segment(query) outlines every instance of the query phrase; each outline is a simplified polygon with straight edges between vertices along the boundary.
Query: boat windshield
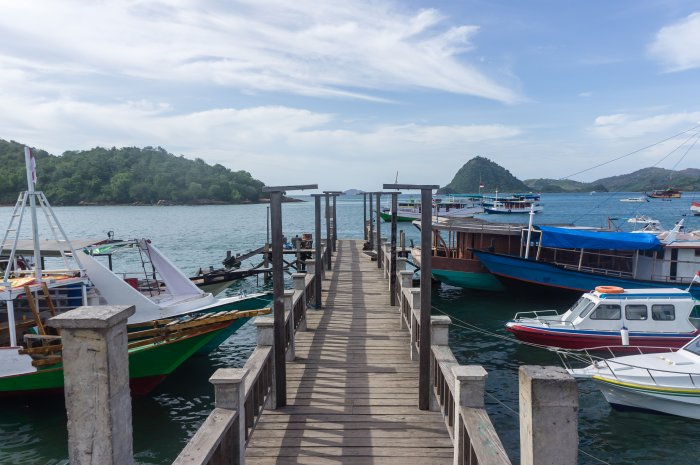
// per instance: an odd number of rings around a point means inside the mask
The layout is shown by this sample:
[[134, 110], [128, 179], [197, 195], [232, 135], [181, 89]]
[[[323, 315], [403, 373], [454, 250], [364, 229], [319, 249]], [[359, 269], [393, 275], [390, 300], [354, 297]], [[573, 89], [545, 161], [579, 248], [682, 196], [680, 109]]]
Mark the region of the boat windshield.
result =
[[567, 312], [567, 316], [565, 319], [570, 321], [575, 319], [578, 317], [584, 318], [588, 314], [595, 305], [595, 303], [585, 296], [582, 296]]
[[697, 337], [691, 341], [685, 346], [682, 349], [690, 352], [696, 355], [700, 356], [700, 337]]

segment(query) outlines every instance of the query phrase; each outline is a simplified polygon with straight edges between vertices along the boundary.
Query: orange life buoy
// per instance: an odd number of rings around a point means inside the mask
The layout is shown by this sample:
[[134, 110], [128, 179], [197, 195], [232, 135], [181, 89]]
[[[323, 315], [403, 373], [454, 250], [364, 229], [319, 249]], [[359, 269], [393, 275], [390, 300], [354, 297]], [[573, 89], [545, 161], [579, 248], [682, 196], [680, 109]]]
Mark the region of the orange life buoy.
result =
[[613, 294], [617, 294], [624, 293], [624, 288], [615, 286], [596, 286], [595, 291], [600, 292], [598, 293]]

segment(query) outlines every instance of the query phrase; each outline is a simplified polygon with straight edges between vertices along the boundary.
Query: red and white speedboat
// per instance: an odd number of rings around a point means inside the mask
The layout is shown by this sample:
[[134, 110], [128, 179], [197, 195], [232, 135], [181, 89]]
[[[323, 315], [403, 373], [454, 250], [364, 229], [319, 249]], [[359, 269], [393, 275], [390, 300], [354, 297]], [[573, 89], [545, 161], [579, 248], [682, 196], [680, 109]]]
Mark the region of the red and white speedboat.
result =
[[679, 348], [700, 334], [700, 305], [688, 291], [670, 288], [628, 289], [610, 286], [598, 286], [595, 290], [584, 294], [569, 310], [559, 315], [556, 310], [548, 310], [518, 313], [505, 327], [519, 339], [528, 342], [548, 346], [575, 349], [609, 346], [637, 346]]
[[691, 204], [690, 210], [693, 214], [694, 215], [700, 215], [700, 202], [693, 201]]

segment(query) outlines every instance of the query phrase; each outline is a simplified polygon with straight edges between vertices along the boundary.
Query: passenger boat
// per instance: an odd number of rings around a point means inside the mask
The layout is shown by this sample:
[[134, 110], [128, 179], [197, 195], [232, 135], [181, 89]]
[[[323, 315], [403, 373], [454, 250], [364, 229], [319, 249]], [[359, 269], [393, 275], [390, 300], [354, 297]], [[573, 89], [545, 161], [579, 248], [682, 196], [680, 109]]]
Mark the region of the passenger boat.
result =
[[632, 232], [644, 232], [659, 233], [664, 231], [659, 221], [643, 215], [641, 215], [628, 219], [627, 222], [637, 226], [641, 226], [641, 229], [637, 229]]
[[[496, 291], [504, 290], [502, 283], [483, 266], [474, 253], [474, 249], [485, 249], [504, 254], [519, 254], [521, 246], [520, 239], [523, 224], [496, 223], [474, 218], [469, 219], [442, 219], [433, 222], [432, 275], [437, 280], [449, 285], [477, 290]], [[420, 266], [420, 247], [415, 247], [411, 252], [414, 262]], [[416, 227], [420, 228], [420, 222], [413, 222]]]
[[515, 318], [506, 324], [506, 329], [519, 339], [531, 343], [562, 348], [577, 349], [610, 346], [639, 346], [679, 348], [700, 334], [700, 306], [688, 291], [677, 289], [626, 289], [609, 286], [598, 286], [593, 291], [584, 293], [574, 305], [561, 315], [555, 310], [516, 313]]
[[516, 194], [499, 197], [497, 191], [495, 197], [484, 197], [484, 212], [491, 214], [520, 214], [533, 212], [537, 213], [543, 210], [543, 206], [538, 202], [540, 198], [539, 194]]
[[695, 202], [694, 200], [691, 204], [690, 210], [693, 214], [694, 215], [700, 215], [700, 202]]
[[651, 198], [670, 199], [681, 198], [682, 193], [678, 190], [670, 187], [666, 189], [655, 190], [650, 193], [647, 193], [647, 196]]
[[[609, 231], [600, 231], [544, 226], [523, 229], [521, 239], [523, 246], [519, 255], [494, 252], [485, 249], [475, 250], [475, 255], [488, 270], [503, 280], [510, 282], [581, 292], [586, 292], [600, 285], [628, 288], [687, 288], [700, 266], [700, 256], [695, 251], [700, 248], [700, 235], [694, 232], [688, 233], [682, 232], [682, 220], [671, 230], [656, 234]], [[700, 286], [692, 286], [689, 291], [696, 297], [700, 297]], [[530, 242], [525, 236], [531, 236]]]
[[[469, 218], [484, 212], [484, 210], [481, 204], [481, 199], [477, 196], [459, 196], [452, 195], [445, 197], [433, 198], [432, 215], [445, 218]], [[412, 199], [398, 202], [397, 215], [397, 221], [402, 222], [407, 222], [421, 219], [422, 206], [420, 200]], [[380, 212], [380, 217], [387, 222], [392, 222], [392, 213], [391, 209], [385, 209]]]
[[642, 197], [633, 197], [629, 198], [626, 198], [618, 200], [621, 202], [636, 203], [640, 203], [649, 202], [648, 198]]
[[[606, 399], [613, 407], [658, 412], [696, 419], [700, 419], [700, 349], [700, 337], [697, 337], [677, 351], [658, 349], [653, 353], [643, 353], [605, 359], [593, 356], [587, 352], [583, 354], [560, 353], [568, 372], [577, 378], [593, 380]], [[583, 360], [590, 364], [583, 368], [575, 368], [572, 360]]]

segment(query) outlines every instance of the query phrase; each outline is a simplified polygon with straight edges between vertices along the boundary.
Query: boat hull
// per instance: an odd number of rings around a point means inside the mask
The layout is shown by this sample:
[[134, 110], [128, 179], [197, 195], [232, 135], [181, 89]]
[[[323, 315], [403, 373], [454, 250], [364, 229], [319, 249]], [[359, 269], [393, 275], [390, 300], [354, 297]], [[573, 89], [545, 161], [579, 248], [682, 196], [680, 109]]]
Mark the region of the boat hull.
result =
[[502, 283], [493, 275], [487, 272], [475, 272], [463, 271], [443, 270], [433, 269], [432, 274], [435, 279], [446, 284], [467, 289], [491, 291], [502, 291], [505, 289]]
[[[489, 271], [497, 276], [521, 282], [570, 291], [587, 292], [598, 286], [614, 286], [626, 288], [667, 288], [688, 289], [687, 284], [674, 284], [642, 280], [628, 279], [564, 269], [548, 263], [539, 262], [518, 257], [514, 257], [481, 251], [474, 251], [481, 262]], [[700, 298], [700, 286], [690, 287], [690, 293], [696, 298]]]
[[611, 405], [644, 410], [648, 410], [695, 419], [700, 419], [700, 389], [665, 388], [631, 383], [610, 379], [600, 376], [594, 376], [593, 378], [606, 399]]
[[[130, 385], [133, 395], [139, 396], [148, 394], [161, 381], [195, 353], [218, 336], [228, 328], [222, 328], [205, 333], [178, 339], [168, 342], [129, 349], [129, 369]], [[62, 363], [51, 367], [32, 372], [0, 377], [0, 397], [37, 394], [49, 392], [59, 392], [63, 390], [63, 372]]]
[[[570, 349], [581, 349], [614, 346], [624, 352], [622, 339], [619, 331], [605, 331], [541, 328], [513, 322], [507, 324], [506, 329], [522, 341], [535, 344]], [[629, 333], [629, 346], [635, 351], [637, 346], [646, 347], [657, 347], [679, 348], [697, 336], [698, 332], [686, 334], [674, 333], [665, 334], [661, 333]]]
[[[410, 222], [420, 218], [420, 214], [416, 214], [415, 217], [411, 216], [407, 216], [404, 214], [397, 214], [397, 222]], [[391, 222], [392, 220], [392, 214], [387, 212], [380, 212], [380, 217], [386, 222]]]

